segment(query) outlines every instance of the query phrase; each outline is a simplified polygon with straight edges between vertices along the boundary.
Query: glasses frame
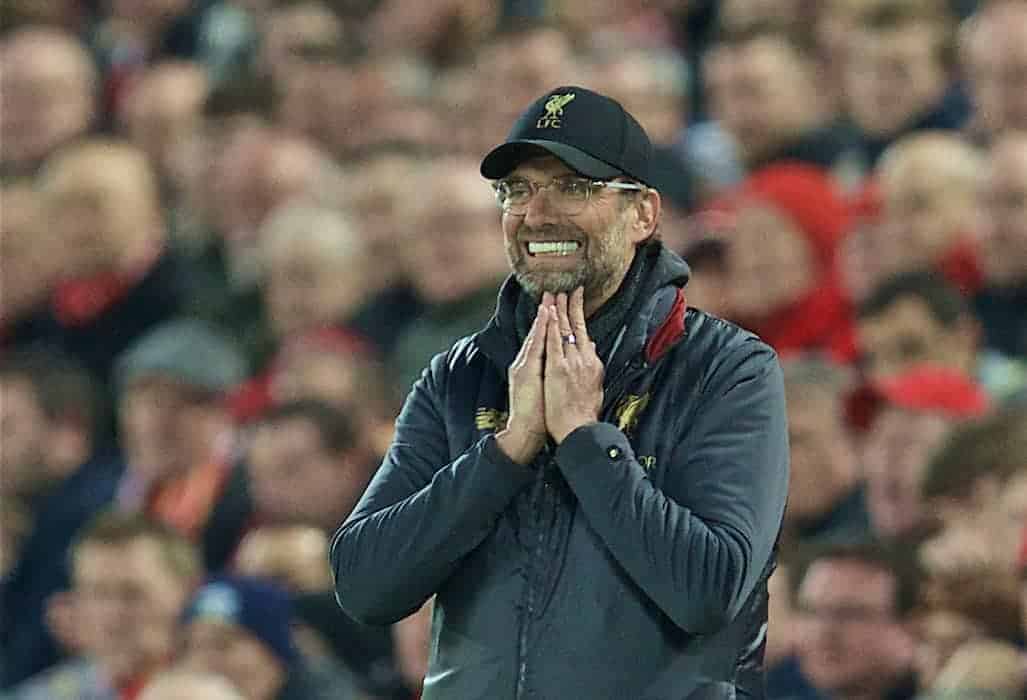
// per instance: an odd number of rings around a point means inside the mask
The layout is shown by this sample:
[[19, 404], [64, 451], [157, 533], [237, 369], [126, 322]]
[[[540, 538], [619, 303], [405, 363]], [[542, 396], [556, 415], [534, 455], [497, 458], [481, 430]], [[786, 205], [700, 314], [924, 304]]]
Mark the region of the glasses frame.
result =
[[526, 214], [528, 206], [538, 195], [542, 191], [562, 180], [577, 180], [585, 182], [587, 186], [585, 198], [581, 204], [581, 208], [575, 211], [564, 211], [568, 215], [576, 215], [585, 209], [591, 201], [594, 193], [598, 190], [605, 188], [622, 192], [631, 191], [647, 191], [650, 187], [637, 183], [608, 180], [592, 179], [585, 176], [563, 175], [552, 178], [547, 183], [539, 183], [529, 178], [521, 177], [513, 178], [527, 183], [531, 190], [531, 194], [523, 206], [523, 211], [511, 211], [511, 207], [500, 201], [499, 189], [503, 184], [508, 182], [511, 178], [504, 178], [491, 183], [499, 207], [503, 212], [514, 216], [522, 216]]

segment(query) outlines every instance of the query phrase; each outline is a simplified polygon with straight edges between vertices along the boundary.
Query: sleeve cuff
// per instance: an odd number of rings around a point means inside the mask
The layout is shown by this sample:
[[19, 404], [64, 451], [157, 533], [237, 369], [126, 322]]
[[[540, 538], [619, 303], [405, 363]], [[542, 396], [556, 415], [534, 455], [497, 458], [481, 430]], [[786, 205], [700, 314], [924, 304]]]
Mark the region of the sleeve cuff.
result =
[[498, 445], [495, 434], [490, 434], [483, 439], [482, 448], [482, 456], [501, 471], [510, 473], [513, 479], [526, 483], [530, 482], [536, 471], [529, 466], [522, 465], [508, 457]]
[[615, 426], [604, 422], [597, 422], [579, 427], [570, 433], [557, 448], [554, 457], [562, 470], [571, 470], [588, 465], [633, 463], [635, 458], [631, 445], [624, 433]]

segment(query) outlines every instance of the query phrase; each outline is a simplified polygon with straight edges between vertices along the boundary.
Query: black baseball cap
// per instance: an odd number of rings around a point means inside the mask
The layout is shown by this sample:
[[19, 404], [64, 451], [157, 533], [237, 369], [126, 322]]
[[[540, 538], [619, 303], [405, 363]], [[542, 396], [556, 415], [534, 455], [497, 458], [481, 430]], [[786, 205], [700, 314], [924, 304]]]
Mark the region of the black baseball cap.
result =
[[616, 100], [578, 86], [563, 86], [552, 90], [534, 102], [516, 121], [505, 142], [488, 153], [481, 163], [480, 172], [486, 178], [495, 180], [506, 176], [524, 161], [548, 153], [563, 161], [568, 167], [585, 176], [600, 179], [627, 177], [651, 186], [650, 166], [652, 147], [648, 136], [640, 124]]

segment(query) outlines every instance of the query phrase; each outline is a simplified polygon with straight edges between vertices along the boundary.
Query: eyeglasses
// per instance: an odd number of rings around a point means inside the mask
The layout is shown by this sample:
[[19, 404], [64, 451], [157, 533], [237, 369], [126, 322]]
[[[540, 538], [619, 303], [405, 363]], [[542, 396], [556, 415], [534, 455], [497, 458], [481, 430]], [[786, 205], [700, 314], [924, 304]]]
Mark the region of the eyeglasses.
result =
[[596, 180], [574, 175], [567, 175], [551, 179], [548, 183], [542, 184], [523, 177], [511, 177], [495, 182], [493, 186], [498, 205], [506, 213], [514, 215], [524, 215], [531, 201], [540, 191], [552, 188], [550, 194], [550, 203], [560, 212], [566, 215], [574, 215], [580, 213], [586, 206], [595, 192], [602, 188], [624, 191], [641, 191], [648, 189], [643, 185], [632, 183]]

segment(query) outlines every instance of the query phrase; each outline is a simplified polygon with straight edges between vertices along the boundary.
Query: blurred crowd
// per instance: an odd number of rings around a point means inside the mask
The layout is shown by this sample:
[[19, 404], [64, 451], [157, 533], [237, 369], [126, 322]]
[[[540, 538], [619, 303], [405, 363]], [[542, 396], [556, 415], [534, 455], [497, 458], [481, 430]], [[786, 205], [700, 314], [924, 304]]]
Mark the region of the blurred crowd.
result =
[[1007, 0], [3, 0], [0, 45], [0, 252], [0, 499], [0, 697], [23, 699], [406, 700], [417, 697], [429, 654], [431, 605], [390, 628], [359, 624], [336, 606], [326, 554], [331, 535], [355, 504], [390, 443], [394, 415], [430, 357], [489, 320], [507, 267], [492, 193], [477, 164], [530, 102], [557, 85], [584, 85], [619, 99], [650, 133], [666, 213], [658, 234], [693, 266], [688, 303], [756, 331], [779, 351], [785, 370], [793, 461], [789, 504], [772, 591], [767, 657], [770, 698], [1024, 697], [1027, 618], [1027, 1]]

